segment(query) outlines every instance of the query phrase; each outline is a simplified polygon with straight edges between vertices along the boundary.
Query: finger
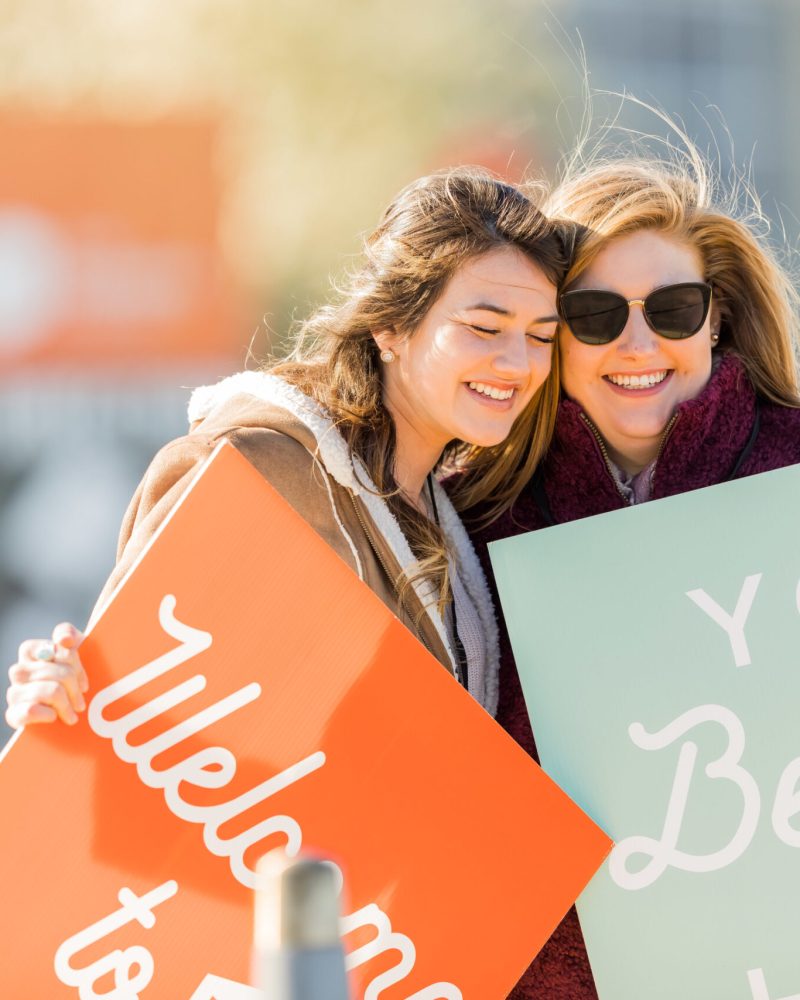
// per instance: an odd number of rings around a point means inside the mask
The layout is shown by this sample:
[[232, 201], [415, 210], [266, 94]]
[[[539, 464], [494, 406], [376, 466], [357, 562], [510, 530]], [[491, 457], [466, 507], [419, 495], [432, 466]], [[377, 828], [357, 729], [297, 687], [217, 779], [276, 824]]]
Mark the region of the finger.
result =
[[60, 646], [56, 646], [56, 653], [55, 662], [60, 665], [68, 667], [75, 679], [75, 683], [79, 692], [86, 692], [89, 687], [88, 677], [80, 657], [79, 651], [76, 649], [67, 650]]
[[12, 685], [17, 684], [26, 683], [29, 679], [29, 675], [32, 668], [30, 665], [22, 663], [15, 663], [10, 667], [8, 672], [9, 680]]
[[[53, 649], [53, 647], [60, 647], [64, 650], [76, 650], [83, 640], [84, 636], [76, 627], [69, 623], [61, 623], [54, 628], [50, 639], [36, 638], [23, 641], [19, 647], [18, 660], [31, 659], [50, 659], [58, 653], [58, 648]], [[51, 655], [44, 655], [47, 651]]]
[[5, 714], [5, 718], [8, 725], [15, 729], [31, 724], [53, 722], [58, 718], [57, 713], [52, 707], [40, 704], [20, 702], [8, 708]]
[[88, 689], [88, 681], [77, 650], [58, 653], [56, 660], [49, 663], [40, 663], [32, 665], [30, 675], [31, 680], [43, 680], [52, 679], [57, 680], [64, 684], [70, 696], [71, 701], [76, 710], [81, 711], [85, 708], [85, 701], [82, 693]]
[[52, 635], [52, 642], [67, 649], [77, 649], [84, 637], [82, 633], [73, 624], [66, 622], [58, 624], [53, 630]]
[[[45, 650], [49, 647], [52, 648], [53, 644], [51, 640], [43, 638], [25, 640], [19, 646], [17, 659], [21, 662], [28, 661], [28, 662], [39, 661], [42, 657], [37, 654]], [[56, 653], [56, 649], [52, 649], [53, 654], [50, 658], [54, 657]]]
[[[87, 691], [89, 686], [88, 679], [77, 648], [69, 648], [44, 639], [30, 639], [22, 643], [19, 648], [19, 662], [10, 668], [9, 675], [18, 667], [39, 668], [53, 662], [69, 666], [75, 674], [77, 689], [81, 692]], [[73, 629], [75, 634], [72, 638], [79, 637], [79, 642], [83, 639], [82, 634]], [[24, 682], [26, 678], [21, 676], [17, 678], [12, 676], [12, 681], [17, 679]]]
[[84, 711], [86, 704], [80, 686], [80, 677], [75, 665], [54, 661], [30, 665], [26, 664], [16, 664], [9, 669], [9, 676], [12, 687], [17, 686], [24, 688], [33, 681], [54, 681], [64, 686], [71, 704], [76, 712]]
[[[79, 656], [78, 649], [84, 638], [83, 633], [70, 623], [61, 623], [53, 629], [52, 640], [57, 648], [57, 659], [71, 663], [75, 665], [78, 679], [78, 685], [81, 691], [86, 692], [89, 687], [88, 677]], [[69, 655], [65, 658], [59, 650], [70, 650]]]
[[39, 661], [35, 661], [13, 664], [9, 669], [8, 674], [11, 687], [24, 686], [33, 681], [57, 681], [65, 686], [71, 703], [74, 709], [79, 712], [84, 710], [86, 706], [82, 691], [82, 687], [85, 682], [85, 673], [79, 662], [77, 664], [57, 661]]
[[9, 706], [26, 703], [34, 703], [49, 706], [54, 709], [60, 719], [70, 725], [75, 724], [78, 720], [78, 716], [72, 706], [66, 690], [62, 684], [56, 681], [32, 681], [26, 684], [12, 685], [7, 692], [7, 699]]

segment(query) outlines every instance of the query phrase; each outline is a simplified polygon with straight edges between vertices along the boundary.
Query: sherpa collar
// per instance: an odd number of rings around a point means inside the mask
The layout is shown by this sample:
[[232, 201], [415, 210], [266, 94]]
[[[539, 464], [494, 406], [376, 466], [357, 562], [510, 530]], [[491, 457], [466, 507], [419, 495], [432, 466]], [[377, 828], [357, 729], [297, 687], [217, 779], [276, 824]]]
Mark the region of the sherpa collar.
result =
[[[416, 559], [395, 517], [383, 499], [376, 495], [377, 491], [362, 463], [352, 455], [345, 441], [324, 409], [316, 402], [278, 376], [256, 371], [244, 371], [224, 379], [216, 384], [195, 389], [190, 399], [188, 413], [190, 424], [204, 419], [213, 409], [239, 394], [250, 395], [290, 412], [313, 433], [317, 446], [317, 456], [335, 481], [360, 498], [392, 550], [401, 568], [407, 572], [413, 568]], [[488, 586], [476, 554], [458, 515], [442, 487], [435, 481], [434, 488], [440, 526], [457, 561], [459, 577], [475, 605], [485, 637], [486, 649], [483, 706], [492, 716], [496, 713], [499, 690], [499, 644], [496, 618]], [[413, 580], [415, 591], [454, 664], [451, 637], [436, 606], [436, 593], [429, 581]]]

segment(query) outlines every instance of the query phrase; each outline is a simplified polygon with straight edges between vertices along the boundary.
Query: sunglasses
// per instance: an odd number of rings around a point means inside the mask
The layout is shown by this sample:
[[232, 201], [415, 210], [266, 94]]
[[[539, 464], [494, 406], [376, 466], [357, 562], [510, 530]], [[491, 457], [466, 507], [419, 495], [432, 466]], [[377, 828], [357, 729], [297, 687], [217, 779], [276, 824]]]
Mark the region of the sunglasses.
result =
[[584, 344], [595, 345], [606, 345], [619, 337], [627, 323], [631, 305], [641, 305], [647, 325], [660, 336], [673, 340], [685, 339], [694, 335], [701, 329], [707, 317], [712, 297], [711, 286], [700, 281], [667, 285], [656, 289], [643, 299], [626, 300], [622, 295], [612, 291], [589, 289], [576, 289], [563, 292], [559, 299], [560, 314], [575, 338]]

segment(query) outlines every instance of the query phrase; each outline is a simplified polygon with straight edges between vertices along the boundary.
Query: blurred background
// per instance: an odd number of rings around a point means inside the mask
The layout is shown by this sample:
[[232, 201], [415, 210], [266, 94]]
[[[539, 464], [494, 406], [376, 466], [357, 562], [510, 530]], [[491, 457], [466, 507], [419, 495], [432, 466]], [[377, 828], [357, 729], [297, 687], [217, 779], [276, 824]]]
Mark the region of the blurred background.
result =
[[[796, 0], [410, 0], [172, 0], [1, 0], [0, 5], [0, 490], [0, 665], [10, 664], [23, 637], [47, 634], [63, 618], [83, 625], [114, 559], [117, 530], [129, 498], [156, 448], [184, 430], [188, 390], [279, 352], [290, 324], [327, 296], [330, 280], [346, 267], [392, 195], [414, 177], [445, 165], [483, 163], [514, 181], [528, 173], [553, 179], [585, 116], [584, 88], [629, 92], [682, 118], [690, 135], [728, 170], [750, 171], [778, 242], [794, 243], [800, 230], [799, 5]], [[624, 126], [665, 134], [659, 119], [629, 106], [621, 113]]]

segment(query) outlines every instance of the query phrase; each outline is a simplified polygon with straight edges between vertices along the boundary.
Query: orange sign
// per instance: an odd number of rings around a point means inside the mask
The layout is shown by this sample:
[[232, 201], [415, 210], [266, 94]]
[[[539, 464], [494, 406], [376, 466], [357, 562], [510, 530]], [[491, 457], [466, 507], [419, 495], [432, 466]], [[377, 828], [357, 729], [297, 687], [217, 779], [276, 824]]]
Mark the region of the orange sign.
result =
[[241, 353], [242, 341], [235, 313], [237, 296], [222, 261], [217, 238], [220, 183], [215, 173], [215, 129], [209, 122], [166, 120], [146, 125], [5, 115], [0, 122], [0, 275], [0, 371], [7, 375], [43, 364], [87, 370], [112, 366], [136, 371], [173, 360], [184, 363], [187, 357], [206, 363]]
[[100, 617], [81, 650], [94, 690], [86, 717], [75, 727], [35, 727], [20, 734], [0, 767], [4, 817], [0, 849], [5, 902], [0, 919], [2, 996], [168, 1000], [247, 998], [254, 862], [263, 852], [304, 850], [334, 859], [343, 874], [342, 927], [354, 997], [370, 1000], [493, 1000], [507, 993], [611, 847], [605, 836], [464, 691], [341, 560], [231, 446], [223, 443], [201, 472]]

